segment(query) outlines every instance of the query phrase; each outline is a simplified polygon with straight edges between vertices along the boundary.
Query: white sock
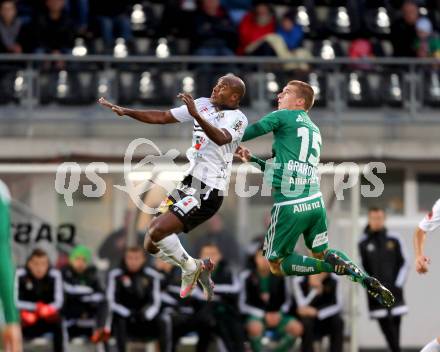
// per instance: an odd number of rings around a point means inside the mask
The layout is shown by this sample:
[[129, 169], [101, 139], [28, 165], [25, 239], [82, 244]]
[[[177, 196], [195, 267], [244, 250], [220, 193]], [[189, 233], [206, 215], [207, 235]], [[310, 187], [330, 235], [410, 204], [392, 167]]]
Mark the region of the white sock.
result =
[[422, 352], [440, 352], [440, 344], [437, 339], [437, 338], [427, 344], [421, 351]]
[[183, 271], [187, 271], [191, 272], [196, 270], [197, 266], [195, 261], [186, 251], [181, 244], [179, 239], [176, 234], [172, 234], [159, 241], [153, 244], [162, 251], [164, 255], [168, 257], [175, 262], [181, 267]]
[[172, 259], [173, 258], [168, 257], [162, 250], [160, 250], [156, 253], [151, 253], [151, 255], [155, 258], [160, 259], [165, 262], [174, 266], [179, 266], [180, 268], [180, 264]]

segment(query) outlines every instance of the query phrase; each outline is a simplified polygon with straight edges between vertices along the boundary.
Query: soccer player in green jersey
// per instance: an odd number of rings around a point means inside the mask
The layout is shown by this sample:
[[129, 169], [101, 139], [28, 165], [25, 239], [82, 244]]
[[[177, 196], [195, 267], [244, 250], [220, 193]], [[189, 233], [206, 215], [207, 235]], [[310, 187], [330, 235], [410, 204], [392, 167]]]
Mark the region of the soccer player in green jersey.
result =
[[6, 324], [3, 329], [3, 344], [5, 352], [18, 352], [22, 351], [22, 342], [20, 325], [14, 297], [14, 266], [12, 260], [12, 256], [10, 242], [10, 213], [9, 209], [10, 199], [10, 195], [8, 189], [4, 183], [0, 179], [0, 298]]
[[[314, 92], [310, 85], [301, 81], [290, 81], [278, 95], [278, 110], [271, 113], [246, 128], [242, 141], [247, 141], [268, 133], [273, 132], [274, 136], [273, 149], [274, 158], [270, 161], [264, 161], [252, 155], [247, 148], [241, 147], [236, 151], [243, 161], [255, 162], [262, 168], [266, 182], [271, 182], [275, 203], [272, 209], [271, 223], [265, 237], [264, 254], [269, 261], [272, 273], [276, 275], [295, 276], [311, 275], [323, 272], [334, 272], [339, 275], [347, 275], [350, 279], [363, 285], [369, 293], [383, 305], [390, 308], [394, 303], [394, 296], [377, 279], [369, 276], [357, 267], [345, 253], [328, 247], [326, 210], [320, 190], [317, 168], [320, 158], [322, 142], [319, 128], [312, 122], [307, 112], [313, 106]], [[300, 255], [294, 251], [297, 242], [301, 234], [304, 236], [305, 244], [312, 253], [313, 257]]]

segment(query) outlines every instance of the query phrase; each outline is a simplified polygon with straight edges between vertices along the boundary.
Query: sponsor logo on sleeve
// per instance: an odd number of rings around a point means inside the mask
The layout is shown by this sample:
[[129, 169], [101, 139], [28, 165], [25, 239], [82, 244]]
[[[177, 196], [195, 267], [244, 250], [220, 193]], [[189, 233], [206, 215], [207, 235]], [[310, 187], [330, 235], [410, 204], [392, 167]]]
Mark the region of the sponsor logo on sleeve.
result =
[[242, 130], [243, 126], [243, 121], [239, 120], [237, 121], [236, 121], [233, 127], [233, 130], [237, 131], [235, 132], [240, 132]]

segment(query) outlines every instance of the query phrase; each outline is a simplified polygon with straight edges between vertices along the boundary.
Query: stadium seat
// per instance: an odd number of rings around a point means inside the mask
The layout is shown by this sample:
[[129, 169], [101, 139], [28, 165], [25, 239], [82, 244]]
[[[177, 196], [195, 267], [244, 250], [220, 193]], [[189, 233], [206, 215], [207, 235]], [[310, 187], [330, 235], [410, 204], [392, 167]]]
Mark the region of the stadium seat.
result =
[[378, 106], [379, 102], [373, 93], [373, 91], [369, 79], [369, 72], [355, 71], [357, 72], [352, 72], [347, 75], [347, 83], [348, 81], [347, 90], [347, 105], [353, 107], [369, 107]]
[[118, 103], [125, 105], [129, 105], [137, 103], [156, 105], [168, 105], [173, 104], [176, 93], [176, 84], [174, 74], [167, 72], [162, 72], [156, 68], [143, 71], [120, 71], [117, 78], [118, 94]]
[[440, 75], [438, 71], [432, 71], [424, 73], [423, 88], [423, 100], [425, 105], [433, 107], [440, 107]]
[[117, 93], [118, 99], [118, 103], [122, 105], [129, 105], [134, 103], [138, 97], [139, 81], [138, 77], [137, 72], [125, 71], [119, 71], [117, 75], [117, 86], [118, 90]]
[[381, 37], [388, 36], [391, 31], [391, 20], [390, 15], [388, 11], [385, 7], [380, 7], [374, 8], [367, 9], [364, 17], [365, 25], [367, 29], [372, 35]]
[[321, 58], [325, 60], [331, 60], [336, 57], [340, 57], [345, 56], [340, 42], [333, 39], [328, 39], [321, 41], [315, 41], [313, 49], [313, 56]]
[[281, 77], [277, 76], [274, 72], [268, 72], [265, 76], [265, 88], [266, 98], [271, 102], [273, 107], [277, 107], [277, 96], [281, 89], [282, 89], [283, 85], [280, 81]]
[[159, 18], [153, 8], [149, 3], [144, 1], [145, 2], [138, 2], [133, 4], [131, 8], [130, 18], [131, 26], [133, 33], [135, 37], [154, 37], [157, 32], [159, 22]]
[[72, 55], [75, 56], [79, 57], [86, 56], [88, 53], [88, 49], [83, 38], [77, 38], [76, 37], [74, 46], [72, 49]]
[[56, 81], [55, 91], [48, 90], [49, 95], [45, 96], [48, 102], [56, 102], [67, 105], [81, 105], [94, 103], [97, 99], [96, 78], [95, 73], [90, 71], [70, 71], [62, 70], [62, 71], [50, 73], [49, 83]]
[[44, 105], [50, 103], [54, 101], [56, 96], [57, 78], [56, 72], [46, 71], [40, 71], [38, 74], [39, 78], [36, 83], [39, 100], [40, 104]]
[[313, 88], [315, 94], [315, 98], [314, 107], [323, 107], [327, 106], [327, 89], [326, 85], [327, 85], [326, 75], [319, 72], [310, 72], [306, 80]]
[[403, 85], [402, 75], [397, 72], [392, 72], [387, 74], [383, 74], [381, 86], [383, 90], [382, 89], [383, 102], [387, 105], [393, 107], [402, 107], [403, 103], [404, 94]]
[[14, 69], [10, 70], [4, 67], [0, 71], [0, 90], [3, 94], [0, 94], [0, 104], [7, 104], [16, 101], [20, 98], [25, 94], [26, 84], [24, 74], [24, 72], [20, 70], [18, 71]]
[[129, 53], [128, 51], [128, 47], [126, 43], [124, 38], [117, 38], [115, 41], [115, 45], [113, 49], [113, 56], [117, 58], [123, 58], [127, 57]]
[[309, 36], [315, 36], [318, 29], [317, 22], [316, 14], [313, 6], [309, 6], [307, 4], [296, 7], [296, 22], [302, 26], [304, 32], [306, 37]]

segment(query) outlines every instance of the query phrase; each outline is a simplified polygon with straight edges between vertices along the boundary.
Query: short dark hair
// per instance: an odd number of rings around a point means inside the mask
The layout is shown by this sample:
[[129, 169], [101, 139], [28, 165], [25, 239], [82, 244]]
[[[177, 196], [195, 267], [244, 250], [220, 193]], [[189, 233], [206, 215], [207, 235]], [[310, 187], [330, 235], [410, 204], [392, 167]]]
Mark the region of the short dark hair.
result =
[[203, 244], [200, 248], [201, 251], [203, 248], [210, 247], [216, 247], [220, 252], [220, 248], [219, 246], [216, 242], [210, 241], [211, 242], [207, 242]]
[[134, 252], [139, 252], [144, 253], [144, 249], [140, 246], [138, 245], [134, 245], [136, 246], [130, 246], [126, 248], [125, 253]]
[[384, 208], [383, 208], [379, 206], [370, 206], [368, 210], [368, 213], [373, 212], [382, 212], [386, 213], [385, 212]]
[[30, 253], [29, 259], [32, 259], [34, 257], [48, 257], [48, 254], [43, 249], [37, 248]]

